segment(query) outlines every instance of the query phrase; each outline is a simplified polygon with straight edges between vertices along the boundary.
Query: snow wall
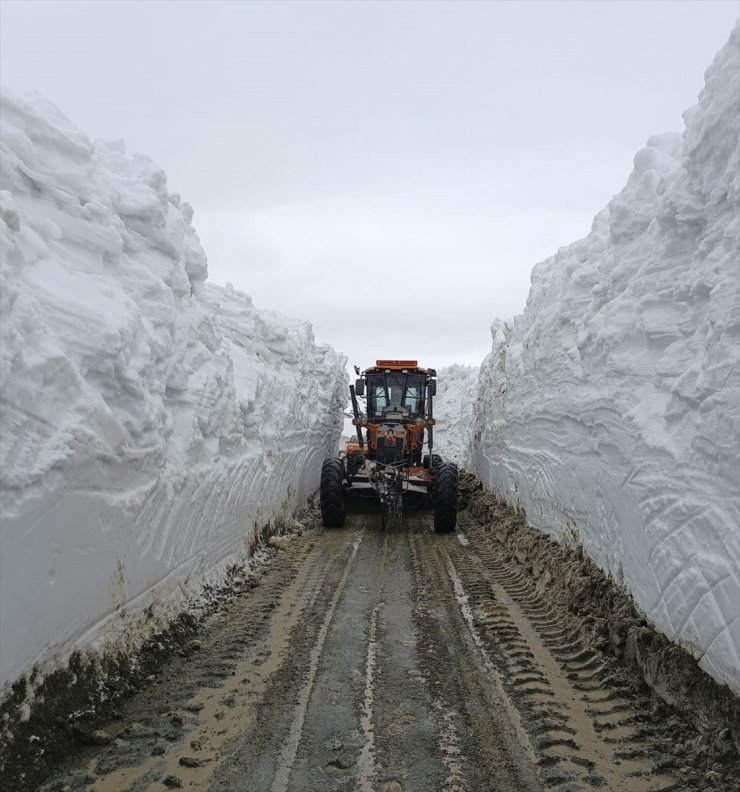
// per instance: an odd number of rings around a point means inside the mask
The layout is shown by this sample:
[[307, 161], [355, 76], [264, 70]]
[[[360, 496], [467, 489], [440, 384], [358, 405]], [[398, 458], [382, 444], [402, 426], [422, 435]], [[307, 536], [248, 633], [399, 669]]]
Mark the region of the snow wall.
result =
[[468, 464], [473, 433], [473, 408], [479, 373], [479, 368], [455, 364], [438, 370], [436, 395], [433, 402], [434, 413], [437, 423], [434, 434], [434, 452], [439, 454], [445, 462], [453, 462], [461, 466]]
[[247, 294], [207, 284], [206, 258], [191, 224], [192, 209], [167, 189], [165, 174], [145, 156], [127, 157], [122, 144], [93, 143], [52, 106], [42, 100], [5, 97], [1, 103], [0, 416], [0, 686], [39, 665], [63, 662], [74, 648], [129, 649], [185, 606], [188, 597], [249, 547], [257, 528], [287, 515], [318, 487], [322, 458], [334, 453], [341, 429], [347, 377], [344, 359], [330, 348], [315, 345], [310, 325], [256, 309]]
[[655, 136], [637, 154], [626, 186], [595, 219], [590, 234], [534, 267], [525, 313], [510, 323], [494, 322], [492, 351], [482, 365], [476, 408], [472, 466], [488, 487], [508, 501], [525, 508], [529, 523], [562, 541], [577, 540], [600, 567], [625, 584], [647, 616], [663, 632], [692, 651], [705, 671], [740, 693], [740, 205], [738, 85], [740, 73], [738, 27], [710, 67], [697, 105], [685, 113], [685, 133]]

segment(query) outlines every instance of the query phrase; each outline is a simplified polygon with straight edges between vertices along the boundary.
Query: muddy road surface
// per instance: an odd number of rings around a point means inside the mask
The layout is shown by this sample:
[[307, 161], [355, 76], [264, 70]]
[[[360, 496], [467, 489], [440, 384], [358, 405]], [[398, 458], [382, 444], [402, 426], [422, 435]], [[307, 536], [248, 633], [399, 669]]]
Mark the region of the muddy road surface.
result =
[[430, 513], [412, 511], [401, 524], [382, 530], [378, 513], [354, 513], [341, 530], [312, 529], [274, 542], [279, 551], [202, 628], [197, 639], [122, 707], [67, 764], [40, 788], [52, 791], [151, 792], [169, 789], [272, 792], [355, 790], [362, 792], [429, 792], [439, 790], [677, 790], [726, 788], [727, 776], [711, 776], [676, 757], [670, 722], [654, 715], [654, 702], [604, 657], [585, 646], [563, 625], [486, 530], [462, 514], [456, 534], [432, 534]]

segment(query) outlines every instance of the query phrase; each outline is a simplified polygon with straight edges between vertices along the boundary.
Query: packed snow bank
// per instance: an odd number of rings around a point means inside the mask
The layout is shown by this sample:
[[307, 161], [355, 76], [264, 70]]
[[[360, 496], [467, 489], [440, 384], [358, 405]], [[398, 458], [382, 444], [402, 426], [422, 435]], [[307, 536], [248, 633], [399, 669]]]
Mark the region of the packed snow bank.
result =
[[596, 217], [590, 234], [535, 267], [526, 311], [511, 324], [493, 323], [493, 348], [482, 367], [476, 411], [474, 467], [490, 488], [508, 501], [523, 506], [532, 525], [563, 540], [577, 537], [589, 555], [631, 591], [636, 601], [660, 630], [690, 648], [708, 673], [740, 693], [740, 315], [739, 286], [740, 190], [737, 99], [740, 70], [738, 28], [708, 70], [698, 105], [685, 113], [685, 134], [653, 136], [635, 158], [634, 169], [621, 193]]
[[0, 390], [0, 509], [0, 686], [45, 661], [61, 661], [77, 647], [123, 648], [120, 642], [136, 643], [144, 612], [150, 629], [180, 608], [188, 595], [248, 545], [256, 529], [287, 514], [317, 487], [322, 459], [334, 451], [340, 434], [346, 379], [343, 358], [327, 347], [316, 347], [310, 326], [256, 309], [247, 294], [207, 284], [206, 258], [191, 224], [192, 209], [167, 189], [165, 174], [146, 157], [127, 157], [122, 144], [92, 143], [53, 107], [38, 99], [3, 98], [1, 112]]
[[438, 370], [436, 396], [434, 400], [434, 413], [437, 425], [434, 435], [434, 451], [442, 456], [444, 461], [450, 461], [465, 467], [469, 461], [473, 430], [473, 407], [477, 390], [479, 368], [456, 364]]

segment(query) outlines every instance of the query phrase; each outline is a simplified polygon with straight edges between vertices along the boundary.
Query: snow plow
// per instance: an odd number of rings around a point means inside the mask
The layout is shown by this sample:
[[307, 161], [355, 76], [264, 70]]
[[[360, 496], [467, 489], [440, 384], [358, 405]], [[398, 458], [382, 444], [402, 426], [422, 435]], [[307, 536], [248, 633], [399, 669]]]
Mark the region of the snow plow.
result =
[[[433, 505], [434, 511], [434, 531], [447, 532], [454, 530], [457, 517], [458, 470], [454, 464], [445, 463], [433, 452], [434, 432], [433, 402], [436, 391], [436, 370], [419, 367], [417, 360], [377, 360], [375, 365], [362, 371], [354, 367], [359, 379], [349, 388], [356, 434], [338, 456], [324, 460], [321, 475], [320, 502], [323, 525], [330, 529], [344, 526], [348, 502], [369, 498], [380, 503], [383, 526], [401, 519], [405, 502], [414, 501]], [[365, 399], [365, 410], [361, 412], [359, 399]]]

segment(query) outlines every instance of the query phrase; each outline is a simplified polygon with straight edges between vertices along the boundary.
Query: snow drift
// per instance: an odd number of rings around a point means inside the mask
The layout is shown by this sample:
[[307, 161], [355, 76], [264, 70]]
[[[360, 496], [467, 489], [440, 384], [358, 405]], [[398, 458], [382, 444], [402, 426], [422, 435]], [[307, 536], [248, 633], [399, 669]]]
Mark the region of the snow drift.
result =
[[577, 539], [600, 566], [626, 585], [641, 608], [661, 631], [690, 648], [708, 673], [740, 693], [740, 313], [739, 288], [740, 190], [737, 98], [740, 69], [738, 27], [706, 73], [706, 83], [697, 105], [685, 113], [685, 133], [654, 136], [634, 158], [634, 169], [621, 193], [594, 219], [591, 234], [534, 267], [526, 311], [511, 324], [493, 323], [493, 349], [481, 368], [472, 463], [486, 485], [508, 501], [523, 506], [531, 524], [563, 541]]
[[256, 529], [287, 514], [318, 487], [321, 459], [334, 452], [340, 432], [346, 377], [343, 358], [329, 348], [315, 345], [310, 325], [256, 309], [247, 294], [207, 284], [206, 258], [191, 224], [192, 209], [167, 189], [165, 174], [145, 156], [127, 157], [122, 144], [92, 143], [52, 106], [39, 99], [3, 98], [1, 109], [0, 391], [0, 510], [0, 686], [46, 661], [60, 661], [79, 647], [132, 648], [146, 612], [148, 627], [173, 615], [204, 580], [249, 546]]
[[479, 368], [455, 364], [438, 370], [437, 391], [434, 400], [434, 414], [438, 425], [434, 435], [434, 452], [440, 454], [444, 461], [454, 462], [459, 465], [467, 465], [473, 433], [473, 410], [479, 373]]

